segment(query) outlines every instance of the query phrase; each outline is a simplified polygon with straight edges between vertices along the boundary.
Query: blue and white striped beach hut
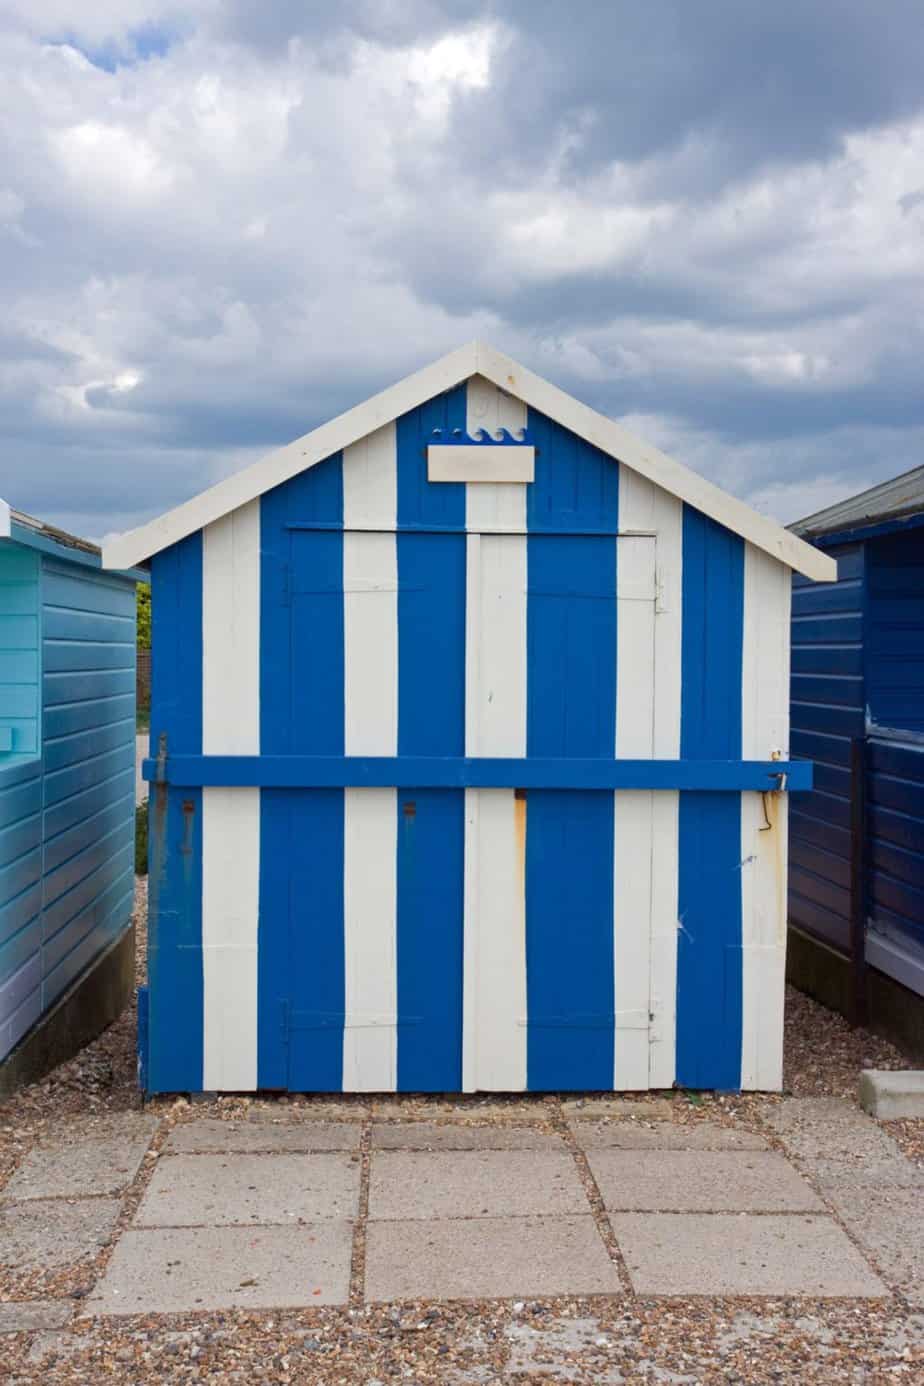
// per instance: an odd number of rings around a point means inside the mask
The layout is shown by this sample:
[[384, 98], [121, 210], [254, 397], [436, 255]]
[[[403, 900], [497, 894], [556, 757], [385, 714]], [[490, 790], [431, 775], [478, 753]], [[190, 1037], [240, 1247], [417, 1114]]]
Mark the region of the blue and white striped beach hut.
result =
[[469, 1091], [780, 1087], [785, 946], [786, 792], [810, 786], [811, 766], [787, 762], [791, 572], [831, 579], [832, 560], [498, 352], [471, 343], [106, 548], [105, 563], [119, 568], [151, 560], [153, 620], [150, 978], [143, 1060], [148, 1090]]

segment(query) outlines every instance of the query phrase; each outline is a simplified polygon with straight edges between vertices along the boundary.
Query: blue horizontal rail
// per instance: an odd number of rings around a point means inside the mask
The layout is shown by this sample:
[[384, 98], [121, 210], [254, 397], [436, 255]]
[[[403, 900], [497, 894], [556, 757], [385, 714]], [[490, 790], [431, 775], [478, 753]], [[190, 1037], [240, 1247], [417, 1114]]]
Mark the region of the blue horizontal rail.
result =
[[517, 788], [526, 789], [753, 791], [812, 789], [812, 762], [753, 761], [431, 757], [331, 757], [298, 755], [224, 756], [167, 755], [160, 775], [158, 759], [144, 760], [143, 778], [183, 787], [217, 786], [284, 788], [390, 787], [402, 788]]

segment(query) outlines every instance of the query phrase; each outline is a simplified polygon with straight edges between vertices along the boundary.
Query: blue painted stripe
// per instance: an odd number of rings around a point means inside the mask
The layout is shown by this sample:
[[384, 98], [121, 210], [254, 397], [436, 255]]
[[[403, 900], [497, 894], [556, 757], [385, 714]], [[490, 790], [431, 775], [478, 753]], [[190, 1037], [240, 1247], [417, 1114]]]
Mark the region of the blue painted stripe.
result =
[[[461, 1087], [463, 948], [463, 893], [464, 791], [458, 788], [424, 788], [413, 781], [413, 769], [432, 758], [463, 757], [464, 747], [466, 540], [460, 534], [404, 534], [398, 535], [398, 756], [390, 783], [405, 787], [398, 795], [397, 918], [398, 1089], [404, 1091], [454, 1091]], [[399, 478], [408, 463], [398, 448]]]
[[530, 535], [527, 544], [528, 578], [527, 629], [527, 747], [529, 756], [600, 757], [611, 760], [615, 753], [616, 637], [616, 540]]
[[[258, 1081], [260, 1086], [338, 1092], [342, 1086], [343, 1017], [345, 1002], [343, 900], [343, 788], [265, 788], [261, 795], [260, 921], [258, 939]], [[341, 526], [343, 510], [342, 457], [338, 454], [264, 496], [261, 503], [261, 744], [263, 757], [310, 756], [342, 757], [344, 746], [343, 540], [341, 530], [291, 530], [293, 519]]]
[[269, 1086], [285, 1086], [294, 1090], [335, 1092], [342, 1089], [343, 1034], [345, 999], [344, 908], [343, 872], [344, 814], [342, 790], [264, 792], [262, 847], [265, 853], [261, 870], [261, 922], [267, 929], [260, 942], [259, 1081]]
[[[741, 795], [688, 792], [681, 794], [679, 818], [679, 932], [677, 994], [677, 1082], [693, 1088], [735, 1089], [740, 1087], [742, 1023]], [[684, 759], [738, 757], [741, 752], [741, 688], [744, 587], [743, 540], [686, 506], [683, 517], [683, 615], [681, 717], [681, 754]]]
[[[526, 819], [526, 950], [528, 1007], [527, 1082], [530, 1090], [611, 1089], [614, 1047], [613, 916], [614, 807], [612, 793], [542, 789], [528, 792]], [[616, 652], [616, 541], [605, 539], [537, 536], [531, 533], [527, 542], [528, 580], [527, 623], [527, 751], [530, 758], [598, 758], [612, 767], [615, 746]], [[583, 472], [586, 458], [568, 434], [566, 447], [544, 459], [572, 478], [555, 480], [555, 496], [583, 496], [584, 490], [573, 469]]]
[[604, 531], [615, 534], [618, 530], [618, 467], [612, 457], [589, 444], [547, 416], [529, 408], [528, 428], [536, 447], [535, 480], [527, 489], [527, 520], [530, 533], [544, 530], [567, 531]]
[[463, 881], [464, 795], [458, 791], [410, 789], [398, 793], [397, 902], [398, 1091], [459, 1091], [462, 1083]]
[[437, 757], [464, 756], [466, 542], [464, 536], [400, 534], [397, 540], [398, 590], [398, 756]]
[[439, 528], [448, 527], [463, 530], [465, 525], [465, 487], [463, 483], [446, 483], [432, 484], [428, 482], [426, 450], [434, 429], [449, 430], [466, 427], [466, 388], [463, 384], [429, 401], [399, 418], [396, 424], [398, 474], [397, 479], [397, 520], [399, 526], [421, 525]]
[[[280, 755], [259, 757], [234, 756], [176, 757], [166, 761], [166, 781], [178, 785], [259, 786], [281, 788], [311, 787], [544, 788], [581, 790], [680, 789], [711, 791], [778, 789], [784, 775], [788, 791], [811, 790], [813, 782], [813, 761], [612, 760], [580, 758], [481, 758], [450, 756], [342, 757]], [[143, 777], [154, 782], [157, 776], [157, 761], [143, 761]]]
[[570, 793], [566, 791], [530, 791], [527, 800], [526, 859], [526, 948], [528, 1005], [527, 1080], [529, 1090], [599, 1090], [612, 1088], [614, 1056], [613, 905], [614, 800], [611, 793]]
[[[150, 994], [148, 1090], [152, 1092], [195, 1091], [202, 1088], [203, 987], [201, 850], [202, 846], [201, 789], [165, 786], [152, 790], [149, 813], [149, 917], [148, 962]], [[152, 596], [152, 643], [158, 653], [152, 664], [151, 745], [156, 749], [161, 732], [166, 734], [169, 752], [202, 754], [202, 537], [200, 532], [153, 556], [151, 568]]]

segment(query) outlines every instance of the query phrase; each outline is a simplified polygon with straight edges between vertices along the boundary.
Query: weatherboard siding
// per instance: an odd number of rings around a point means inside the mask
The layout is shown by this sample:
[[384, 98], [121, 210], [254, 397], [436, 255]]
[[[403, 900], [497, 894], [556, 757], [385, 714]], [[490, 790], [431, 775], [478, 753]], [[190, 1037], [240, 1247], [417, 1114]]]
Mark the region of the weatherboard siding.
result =
[[[763, 879], [777, 885], [782, 809], [746, 876], [741, 857], [758, 828], [755, 792], [416, 786], [399, 788], [154, 788], [165, 804], [161, 847], [151, 846], [158, 877], [148, 1073], [151, 1090], [271, 1087], [321, 1091], [530, 1090], [670, 1086], [778, 1086], [782, 951], [779, 893], [763, 901]], [[265, 494], [154, 559], [152, 743], [162, 729], [174, 754], [288, 756], [483, 757], [554, 761], [767, 759], [788, 744], [785, 639], [789, 570], [552, 420], [479, 379], [434, 398]], [[528, 425], [537, 447], [534, 483], [428, 483], [425, 450], [433, 428]], [[165, 1023], [184, 997], [181, 1040]], [[222, 950], [228, 957], [220, 985], [213, 961]]]
[[790, 809], [789, 915], [790, 921], [844, 952], [848, 950], [850, 930], [850, 763], [852, 738], [865, 735], [866, 685], [864, 675], [864, 638], [868, 625], [866, 590], [867, 551], [861, 543], [833, 549], [838, 565], [837, 582], [815, 586], [796, 576], [793, 581], [791, 636], [791, 749], [793, 757], [814, 761], [814, 791], [799, 796]]
[[0, 546], [0, 639], [30, 657], [16, 666], [18, 681], [0, 686], [0, 707], [17, 711], [13, 752], [0, 753], [0, 1057], [7, 1053], [125, 928], [131, 916], [134, 874], [135, 699], [135, 584], [78, 562], [13, 543]]

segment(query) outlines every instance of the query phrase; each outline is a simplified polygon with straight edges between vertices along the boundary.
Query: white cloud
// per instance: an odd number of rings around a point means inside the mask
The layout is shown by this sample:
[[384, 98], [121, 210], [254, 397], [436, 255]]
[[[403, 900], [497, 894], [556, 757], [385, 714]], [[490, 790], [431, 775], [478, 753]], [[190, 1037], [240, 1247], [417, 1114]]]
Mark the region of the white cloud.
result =
[[[826, 157], [772, 165], [763, 158], [721, 180], [721, 137], [705, 125], [638, 158], [578, 159], [605, 119], [598, 102], [551, 124], [521, 160], [499, 153], [484, 112], [523, 55], [522, 21], [494, 5], [489, 19], [456, 8], [439, 24], [435, 0], [419, 33], [386, 38], [371, 23], [258, 48], [221, 36], [225, 0], [103, 0], [93, 5], [11, 0], [0, 43], [0, 286], [7, 309], [0, 327], [0, 457], [38, 459], [0, 478], [0, 491], [39, 508], [45, 495], [72, 516], [85, 504], [70, 448], [116, 449], [138, 496], [101, 487], [97, 504], [132, 519], [170, 504], [239, 457], [294, 435], [465, 338], [482, 334], [612, 413], [635, 415], [642, 433], [783, 519], [914, 463], [924, 312], [922, 265], [924, 119], [908, 117], [851, 134]], [[65, 41], [135, 56], [132, 34], [149, 25], [173, 33], [163, 56], [104, 70]], [[553, 54], [522, 72], [522, 93], [540, 123], [562, 77]]]

